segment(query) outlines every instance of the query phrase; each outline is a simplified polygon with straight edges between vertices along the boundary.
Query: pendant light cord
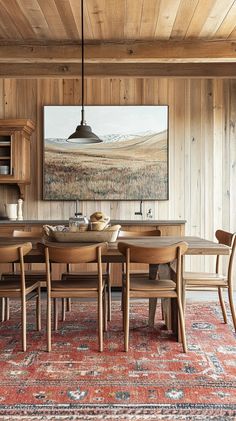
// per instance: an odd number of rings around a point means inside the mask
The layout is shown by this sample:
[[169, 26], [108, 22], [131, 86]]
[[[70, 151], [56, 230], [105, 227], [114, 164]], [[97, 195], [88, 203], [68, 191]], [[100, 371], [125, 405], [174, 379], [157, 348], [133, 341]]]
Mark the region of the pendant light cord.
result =
[[[85, 118], [84, 101], [84, 65], [85, 67], [84, 58], [84, 46], [85, 48], [84, 41], [84, 0], [80, 0], [81, 12], [81, 120], [80, 125], [76, 126], [76, 131], [69, 136], [68, 142], [74, 142], [80, 144], [98, 143], [102, 141], [97, 135], [93, 133], [90, 126], [86, 124]], [[79, 39], [78, 44], [79, 46]]]
[[83, 125], [85, 124], [84, 117], [84, 9], [83, 11], [84, 7], [83, 0], [81, 0], [81, 39], [82, 43], [81, 48], [82, 46], [82, 59], [81, 74], [82, 84], [81, 89], [82, 87], [81, 98], [82, 105], [81, 110], [81, 125]]

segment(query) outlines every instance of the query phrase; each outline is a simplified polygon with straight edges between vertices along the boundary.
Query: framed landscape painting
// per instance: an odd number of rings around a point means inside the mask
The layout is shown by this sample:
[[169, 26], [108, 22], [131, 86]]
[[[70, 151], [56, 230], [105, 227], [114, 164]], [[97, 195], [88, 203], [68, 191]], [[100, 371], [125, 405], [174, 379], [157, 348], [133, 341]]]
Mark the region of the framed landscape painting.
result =
[[86, 144], [75, 141], [68, 141], [68, 137], [73, 133], [80, 120], [81, 106], [44, 106], [44, 154], [43, 177], [43, 200], [168, 200], [168, 105], [156, 105], [154, 106], [85, 106], [85, 120], [100, 139], [99, 143]]

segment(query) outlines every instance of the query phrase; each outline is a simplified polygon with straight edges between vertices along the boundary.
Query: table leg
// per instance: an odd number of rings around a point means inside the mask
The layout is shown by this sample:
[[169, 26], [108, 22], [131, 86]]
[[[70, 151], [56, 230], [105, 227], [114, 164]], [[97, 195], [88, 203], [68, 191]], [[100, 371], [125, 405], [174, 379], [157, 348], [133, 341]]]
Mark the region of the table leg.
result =
[[[155, 312], [156, 312], [157, 298], [150, 298], [149, 301], [149, 326], [152, 327], [154, 326]], [[150, 264], [149, 267], [149, 275], [150, 279], [156, 279], [158, 275], [158, 266], [160, 265]]]
[[[178, 325], [178, 311], [177, 300], [174, 298], [170, 299], [166, 298], [167, 299], [162, 299], [162, 307], [164, 319], [166, 326], [168, 330], [172, 330], [180, 342], [179, 330]], [[158, 270], [158, 275], [160, 279], [174, 279], [175, 273], [173, 269], [168, 265], [154, 265], [150, 265], [149, 270], [149, 274], [152, 280], [156, 278]], [[154, 326], [155, 313], [156, 313], [157, 298], [150, 298], [149, 301], [149, 326], [152, 327]]]
[[149, 298], [149, 325], [150, 327], [154, 327], [154, 323], [156, 308], [157, 302], [157, 298]]

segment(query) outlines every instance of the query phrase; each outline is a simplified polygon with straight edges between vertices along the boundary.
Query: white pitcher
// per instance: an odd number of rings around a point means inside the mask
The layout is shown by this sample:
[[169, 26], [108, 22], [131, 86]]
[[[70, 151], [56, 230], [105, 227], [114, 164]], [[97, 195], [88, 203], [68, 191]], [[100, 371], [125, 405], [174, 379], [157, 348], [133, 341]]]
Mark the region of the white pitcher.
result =
[[8, 218], [11, 220], [16, 220], [17, 218], [17, 204], [13, 204], [13, 203], [11, 204], [5, 204], [6, 213]]

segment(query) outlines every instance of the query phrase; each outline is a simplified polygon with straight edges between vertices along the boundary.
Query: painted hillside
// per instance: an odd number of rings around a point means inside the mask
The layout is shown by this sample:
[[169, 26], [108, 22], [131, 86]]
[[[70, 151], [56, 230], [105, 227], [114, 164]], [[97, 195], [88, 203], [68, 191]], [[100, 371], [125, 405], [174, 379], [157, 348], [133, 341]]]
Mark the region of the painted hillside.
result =
[[159, 133], [151, 133], [145, 136], [137, 136], [130, 140], [84, 145], [66, 142], [59, 142], [55, 139], [45, 139], [44, 192], [44, 198], [52, 200], [131, 200], [166, 199], [168, 174], [167, 131]]

